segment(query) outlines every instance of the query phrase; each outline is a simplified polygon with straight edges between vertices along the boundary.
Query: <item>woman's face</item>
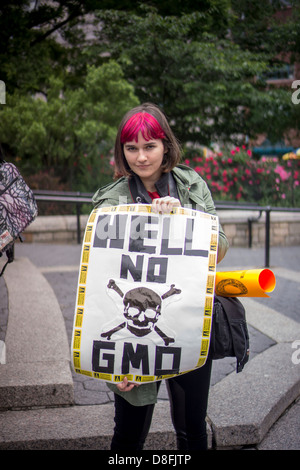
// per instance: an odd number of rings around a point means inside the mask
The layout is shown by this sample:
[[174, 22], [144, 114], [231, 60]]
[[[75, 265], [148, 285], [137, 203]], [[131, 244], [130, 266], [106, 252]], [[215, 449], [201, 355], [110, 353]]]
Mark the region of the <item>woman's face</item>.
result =
[[126, 142], [123, 147], [125, 157], [131, 170], [140, 177], [145, 187], [149, 191], [155, 191], [154, 183], [158, 181], [162, 173], [161, 167], [165, 151], [164, 145], [162, 139], [155, 139], [145, 140], [140, 131], [139, 133], [137, 142], [134, 140], [130, 142]]

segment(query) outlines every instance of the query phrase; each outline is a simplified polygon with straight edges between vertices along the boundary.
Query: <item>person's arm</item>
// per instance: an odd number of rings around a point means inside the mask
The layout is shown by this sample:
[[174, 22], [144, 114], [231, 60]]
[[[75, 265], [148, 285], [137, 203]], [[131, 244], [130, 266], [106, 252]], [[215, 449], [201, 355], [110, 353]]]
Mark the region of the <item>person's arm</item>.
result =
[[[224, 258], [229, 247], [229, 244], [226, 236], [220, 223], [219, 226], [219, 231], [218, 250], [217, 263], [218, 263]], [[214, 215], [218, 215], [217, 214], [213, 200], [210, 192], [206, 184], [205, 185], [203, 191], [203, 196], [205, 203], [206, 212], [210, 213]]]

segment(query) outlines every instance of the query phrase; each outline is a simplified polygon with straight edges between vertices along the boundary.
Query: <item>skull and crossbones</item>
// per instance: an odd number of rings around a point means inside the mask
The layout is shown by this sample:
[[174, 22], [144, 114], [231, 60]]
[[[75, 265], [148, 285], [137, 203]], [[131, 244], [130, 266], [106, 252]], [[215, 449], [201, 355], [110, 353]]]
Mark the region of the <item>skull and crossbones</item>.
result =
[[110, 279], [108, 283], [107, 287], [116, 291], [123, 300], [124, 309], [123, 313], [126, 320], [117, 326], [106, 332], [101, 334], [101, 337], [106, 337], [109, 341], [112, 335], [118, 331], [126, 327], [130, 332], [136, 336], [141, 337], [145, 336], [153, 330], [164, 340], [164, 344], [167, 346], [175, 341], [174, 339], [166, 335], [156, 324], [161, 313], [162, 300], [163, 300], [173, 295], [182, 293], [180, 289], [176, 289], [174, 284], [172, 284], [169, 290], [161, 296], [152, 290], [146, 287], [138, 287], [130, 290], [124, 295], [123, 293], [114, 280]]

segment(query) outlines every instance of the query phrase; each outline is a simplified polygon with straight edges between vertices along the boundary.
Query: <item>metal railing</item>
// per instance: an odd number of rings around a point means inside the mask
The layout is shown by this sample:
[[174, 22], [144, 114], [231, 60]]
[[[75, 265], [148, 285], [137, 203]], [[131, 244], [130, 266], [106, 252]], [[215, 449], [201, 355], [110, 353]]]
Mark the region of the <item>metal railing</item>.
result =
[[[274, 206], [260, 206], [255, 203], [246, 204], [242, 203], [233, 203], [220, 201], [216, 201], [215, 206], [217, 211], [220, 210], [231, 210], [254, 211], [258, 211], [259, 213], [257, 217], [248, 217], [247, 221], [248, 225], [248, 247], [252, 248], [252, 224], [260, 219], [263, 213], [265, 213], [265, 262], [264, 264], [267, 269], [270, 265], [270, 234], [271, 212], [300, 212], [300, 208], [272, 207]], [[76, 209], [77, 225], [77, 243], [81, 244], [81, 228], [80, 224], [81, 206], [87, 203], [91, 204], [93, 193], [69, 192], [64, 192], [41, 190], [33, 190], [34, 194], [37, 201], [64, 203], [69, 203], [75, 205]]]
[[86, 203], [91, 204], [92, 200], [93, 193], [69, 192], [64, 192], [41, 190], [35, 190], [33, 191], [36, 201], [50, 202], [65, 203], [69, 203], [75, 205], [76, 210], [77, 226], [77, 243], [80, 244], [81, 242], [81, 228], [80, 224], [81, 206]]
[[263, 213], [265, 213], [265, 262], [264, 264], [267, 269], [270, 265], [270, 234], [271, 216], [271, 212], [300, 212], [300, 208], [272, 207], [274, 206], [259, 206], [255, 204], [235, 204], [237, 205], [223, 203], [219, 204], [216, 204], [216, 210], [236, 210], [255, 211], [259, 211], [259, 215], [255, 218], [249, 218], [247, 219], [249, 231], [249, 238], [248, 245], [251, 249], [252, 243], [252, 223], [259, 220]]

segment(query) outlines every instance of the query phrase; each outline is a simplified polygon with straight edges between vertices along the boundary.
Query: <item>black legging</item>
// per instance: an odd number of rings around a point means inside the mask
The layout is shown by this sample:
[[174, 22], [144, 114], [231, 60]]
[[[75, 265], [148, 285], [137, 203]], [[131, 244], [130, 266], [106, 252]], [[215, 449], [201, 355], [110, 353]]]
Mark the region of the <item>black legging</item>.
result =
[[[206, 364], [202, 367], [193, 371], [173, 378], [166, 381], [168, 391], [170, 400], [171, 414], [172, 421], [176, 432], [178, 450], [207, 450], [206, 416], [211, 372], [212, 360], [207, 360]], [[124, 398], [119, 395], [115, 394], [115, 428], [111, 446], [111, 451], [138, 451], [142, 450], [151, 425], [152, 417], [155, 405], [138, 406], [134, 406], [128, 403]], [[159, 390], [160, 381], [157, 384]]]

